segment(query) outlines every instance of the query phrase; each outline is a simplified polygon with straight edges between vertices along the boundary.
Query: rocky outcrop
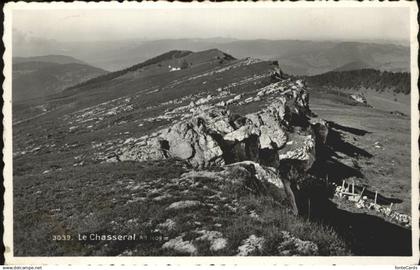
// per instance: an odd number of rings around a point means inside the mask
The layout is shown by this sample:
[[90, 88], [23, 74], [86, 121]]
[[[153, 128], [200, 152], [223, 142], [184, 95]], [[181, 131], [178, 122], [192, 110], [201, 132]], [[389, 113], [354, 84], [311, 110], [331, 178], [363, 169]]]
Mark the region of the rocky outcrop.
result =
[[[251, 166], [259, 178], [263, 178], [286, 192], [293, 210], [297, 214], [297, 208], [293, 192], [293, 187], [296, 183], [291, 182], [284, 172], [292, 168], [300, 174], [304, 174], [312, 165], [315, 160], [315, 147], [317, 143], [325, 143], [328, 130], [327, 124], [321, 121], [312, 124], [309, 120], [310, 111], [308, 104], [308, 96], [303, 82], [299, 81], [292, 83], [288, 80], [290, 87], [286, 89], [283, 81], [275, 82], [259, 90], [256, 96], [264, 96], [268, 93], [279, 93], [267, 99], [267, 106], [245, 115], [234, 114], [230, 109], [227, 101], [224, 106], [210, 104], [211, 95], [201, 102], [207, 103], [200, 106], [192, 106], [189, 113], [169, 127], [138, 139], [120, 149], [116, 159], [121, 160], [135, 160], [139, 161], [172, 158], [183, 160], [195, 168], [200, 169], [237, 163], [236, 167]], [[241, 95], [237, 95], [234, 99], [241, 99]], [[272, 170], [262, 169], [261, 165]], [[249, 163], [238, 164], [245, 161]]]
[[284, 189], [284, 185], [275, 168], [263, 166], [255, 162], [251, 161], [244, 161], [236, 163], [235, 163], [223, 166], [225, 167], [223, 168], [229, 169], [237, 167], [241, 167], [245, 168], [250, 172], [251, 172], [253, 176], [261, 182], [264, 182], [272, 184], [281, 190]]
[[181, 209], [188, 208], [196, 206], [199, 206], [201, 203], [199, 201], [195, 201], [188, 200], [184, 201], [181, 201], [175, 202], [168, 206], [167, 209], [167, 210], [174, 209]]
[[[168, 128], [159, 131], [137, 142], [133, 145], [122, 149], [122, 154], [118, 156], [118, 160], [146, 160], [151, 159], [174, 158], [184, 160], [194, 167], [200, 169], [245, 161], [252, 161], [260, 164], [253, 165], [256, 171], [263, 172], [260, 176], [271, 180], [277, 186], [285, 190], [289, 197], [294, 213], [298, 213], [290, 181], [284, 177], [278, 178], [278, 171], [289, 166], [297, 166], [299, 172], [303, 173], [309, 169], [315, 160], [315, 146], [317, 142], [317, 136], [322, 138], [318, 140], [323, 143], [326, 137], [325, 129], [326, 125], [322, 122], [311, 125], [307, 116], [309, 114], [308, 97], [303, 83], [299, 81], [290, 88], [286, 90], [282, 87], [276, 91], [282, 91], [280, 95], [272, 99], [266, 107], [246, 115], [233, 114], [227, 107], [206, 105], [191, 108], [191, 117], [178, 121]], [[274, 92], [277, 84], [279, 88], [281, 84], [273, 83], [269, 88], [260, 90], [260, 97], [266, 92]], [[268, 170], [259, 170], [260, 165], [274, 168], [272, 172], [267, 175]]]
[[195, 240], [200, 241], [209, 241], [210, 243], [210, 248], [209, 246], [210, 251], [218, 251], [224, 249], [227, 245], [227, 239], [223, 237], [223, 234], [217, 231], [198, 230], [200, 231], [195, 231], [200, 234], [202, 235]]
[[[277, 198], [286, 198], [285, 187], [275, 168], [263, 166], [255, 162], [249, 161], [245, 161], [222, 166], [216, 170], [192, 170], [181, 175], [180, 179], [208, 178], [221, 184], [229, 183], [237, 186], [241, 189], [252, 190], [252, 192], [261, 194], [266, 193], [267, 190], [274, 186], [277, 193]], [[201, 203], [197, 201], [179, 201], [171, 204], [167, 209], [180, 209], [199, 205]]]
[[282, 231], [281, 234], [282, 240], [280, 244], [277, 248], [280, 256], [314, 256], [318, 255], [318, 250], [319, 252], [318, 246], [314, 243], [310, 241], [304, 241], [294, 236], [286, 231]]
[[[266, 107], [259, 111], [242, 116], [233, 113], [225, 107], [205, 106], [194, 108], [192, 115], [189, 119], [179, 121], [172, 126], [162, 130], [122, 150], [119, 160], [139, 160], [158, 159], [170, 157], [185, 160], [194, 167], [199, 168], [228, 164], [245, 160], [252, 160], [268, 166], [278, 167], [280, 160], [292, 159], [302, 161], [308, 168], [312, 164], [314, 155], [315, 139], [314, 133], [305, 117], [308, 111], [308, 98], [304, 89], [295, 88], [276, 98]], [[300, 125], [299, 132], [292, 131], [295, 125]]]
[[351, 97], [351, 98], [357, 102], [363, 104], [367, 105], [367, 101], [365, 95], [362, 93], [356, 93], [349, 96]]
[[175, 238], [170, 240], [162, 245], [163, 250], [164, 249], [171, 249], [175, 250], [175, 251], [183, 254], [196, 255], [197, 253], [197, 248], [193, 245], [192, 241], [184, 241], [182, 236], [179, 236]]
[[243, 241], [242, 240], [242, 245], [238, 247], [238, 251], [237, 256], [248, 256], [259, 251], [260, 252], [262, 251], [264, 242], [264, 238], [262, 237], [258, 237], [254, 235], [252, 235]]
[[201, 235], [189, 241], [184, 240], [185, 236], [185, 232], [179, 236], [164, 243], [162, 246], [163, 249], [171, 249], [179, 253], [183, 254], [194, 255], [198, 255], [198, 250], [195, 244], [202, 242], [208, 242], [210, 251], [215, 252], [225, 249], [227, 245], [228, 241], [226, 238], [224, 238], [222, 233], [218, 231], [199, 230], [195, 230], [194, 233], [199, 235]]
[[[281, 239], [277, 248], [277, 255], [282, 256], [314, 256], [318, 255], [318, 246], [314, 243], [310, 241], [304, 241], [294, 236], [290, 233], [286, 231], [280, 231], [280, 237]], [[238, 248], [237, 256], [244, 256], [255, 255], [262, 252], [264, 249], [265, 241], [264, 237], [258, 237], [255, 235], [250, 235], [247, 239], [243, 240], [241, 244]]]

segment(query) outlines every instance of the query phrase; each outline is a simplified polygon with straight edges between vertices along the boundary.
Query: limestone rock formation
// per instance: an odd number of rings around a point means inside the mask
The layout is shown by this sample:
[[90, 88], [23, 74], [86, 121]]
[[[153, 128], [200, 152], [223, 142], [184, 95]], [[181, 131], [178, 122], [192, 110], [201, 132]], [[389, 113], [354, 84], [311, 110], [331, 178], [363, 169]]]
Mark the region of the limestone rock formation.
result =
[[163, 250], [164, 249], [172, 249], [180, 253], [189, 254], [189, 255], [193, 255], [197, 254], [197, 248], [193, 245], [191, 241], [184, 241], [182, 236], [179, 236], [166, 242], [162, 245]]
[[197, 206], [201, 204], [199, 201], [195, 201], [188, 200], [184, 201], [181, 201], [175, 202], [168, 206], [167, 209], [167, 210], [174, 209], [182, 209]]
[[[213, 106], [195, 107], [189, 119], [184, 119], [177, 122], [170, 127], [157, 132], [127, 148], [119, 155], [119, 160], [139, 160], [158, 159], [170, 157], [185, 160], [194, 167], [201, 168], [226, 164], [247, 160], [251, 160], [275, 168], [279, 166], [279, 161], [288, 159], [302, 161], [309, 169], [314, 159], [315, 135], [306, 118], [308, 110], [308, 98], [304, 89], [291, 89], [287, 93], [276, 98], [264, 108], [259, 111], [242, 116], [232, 113], [227, 107]], [[298, 133], [292, 132], [295, 124], [304, 125]]]
[[199, 241], [209, 241], [210, 243], [210, 248], [208, 248], [212, 251], [216, 251], [221, 250], [225, 248], [227, 244], [227, 239], [223, 237], [223, 234], [217, 231], [198, 230], [200, 231], [195, 231], [200, 234], [202, 235], [194, 240]]
[[[285, 188], [283, 181], [278, 174], [275, 168], [263, 166], [253, 161], [244, 161], [223, 166], [214, 171], [206, 170], [190, 171], [181, 175], [180, 179], [195, 178], [209, 178], [222, 184], [226, 182], [246, 188], [250, 188], [257, 193], [259, 192], [263, 193], [271, 187], [274, 186], [277, 192], [279, 197], [284, 198], [286, 197]], [[178, 209], [198, 205], [199, 201], [182, 201], [180, 202], [172, 203], [167, 209]]]
[[284, 185], [275, 168], [262, 166], [258, 163], [251, 161], [244, 161], [236, 163], [235, 163], [224, 166], [226, 168], [232, 168], [241, 166], [242, 167], [248, 168], [259, 181], [264, 182], [270, 183], [282, 190], [284, 189]]
[[[215, 105], [211, 104], [212, 95], [199, 100], [201, 105], [187, 106], [190, 113], [186, 113], [171, 126], [132, 141], [118, 150], [116, 160], [155, 160], [167, 158], [173, 158], [185, 161], [197, 169], [215, 167], [237, 163], [230, 169], [252, 171], [260, 181], [271, 183], [286, 193], [294, 213], [298, 211], [293, 192], [296, 184], [283, 172], [292, 169], [303, 175], [312, 165], [316, 158], [315, 148], [317, 143], [324, 144], [328, 133], [328, 125], [321, 120], [313, 123], [310, 121], [309, 98], [303, 82], [299, 81], [293, 83], [290, 79], [270, 84], [255, 93], [255, 97], [265, 97], [267, 101], [266, 107], [259, 107], [245, 115], [236, 114], [230, 110], [229, 101]], [[232, 100], [241, 101], [242, 95], [236, 95]], [[268, 93], [276, 94], [267, 98]]]
[[362, 93], [354, 93], [356, 94], [352, 94], [351, 97], [354, 100], [359, 103], [365, 104], [366, 106], [367, 102], [365, 95]]
[[318, 246], [314, 243], [310, 241], [304, 241], [292, 235], [288, 232], [287, 231], [283, 231], [281, 232], [282, 236], [282, 241], [278, 247], [278, 249], [279, 255], [284, 256], [314, 256], [318, 255]]
[[251, 255], [254, 253], [262, 250], [265, 239], [262, 237], [258, 237], [254, 235], [250, 235], [248, 238], [243, 241], [241, 246], [238, 247], [238, 251], [237, 256], [246, 256]]

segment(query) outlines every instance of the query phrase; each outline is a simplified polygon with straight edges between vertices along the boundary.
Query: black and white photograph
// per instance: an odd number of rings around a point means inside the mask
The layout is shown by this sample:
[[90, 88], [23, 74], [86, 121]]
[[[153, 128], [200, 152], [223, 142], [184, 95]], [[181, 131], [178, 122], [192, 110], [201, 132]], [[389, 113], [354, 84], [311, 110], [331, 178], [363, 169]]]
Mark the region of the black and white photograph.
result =
[[281, 263], [287, 258], [303, 263], [315, 257], [327, 260], [338, 258], [368, 258], [375, 263], [406, 264], [418, 263], [418, 192], [418, 122], [417, 7], [415, 2], [387, 3], [283, 3], [279, 2], [185, 3], [154, 2], [134, 3], [20, 3], [5, 4], [4, 100], [5, 226], [6, 263], [49, 262], [53, 257], [60, 263], [79, 258], [80, 262], [96, 257], [98, 263], [153, 258], [164, 264], [167, 258], [222, 257], [231, 263], [247, 257]]

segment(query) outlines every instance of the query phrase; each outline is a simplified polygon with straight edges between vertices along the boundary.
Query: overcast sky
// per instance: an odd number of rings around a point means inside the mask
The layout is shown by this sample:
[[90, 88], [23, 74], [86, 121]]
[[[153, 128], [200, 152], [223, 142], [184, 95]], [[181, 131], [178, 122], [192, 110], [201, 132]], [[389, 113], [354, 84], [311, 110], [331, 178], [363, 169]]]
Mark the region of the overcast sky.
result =
[[13, 14], [13, 28], [21, 34], [63, 41], [84, 41], [130, 39], [198, 38], [225, 37], [241, 39], [286, 39], [319, 40], [342, 39], [346, 40], [371, 39], [409, 40], [409, 8], [391, 8], [242, 8], [183, 9], [111, 10], [15, 10]]

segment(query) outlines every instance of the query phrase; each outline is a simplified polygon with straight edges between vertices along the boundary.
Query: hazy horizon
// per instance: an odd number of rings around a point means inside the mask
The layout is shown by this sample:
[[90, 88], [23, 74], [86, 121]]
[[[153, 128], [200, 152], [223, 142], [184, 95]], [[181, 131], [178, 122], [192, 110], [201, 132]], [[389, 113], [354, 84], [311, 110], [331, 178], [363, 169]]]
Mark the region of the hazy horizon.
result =
[[[112, 10], [96, 8], [74, 9], [30, 9], [14, 10], [12, 18], [13, 36], [12, 35], [13, 56], [29, 57], [33, 56], [58, 55], [70, 56], [109, 71], [119, 70], [134, 65], [171, 50], [201, 51], [216, 48], [237, 58], [252, 57], [268, 60], [281, 60], [290, 72], [298, 74], [308, 74], [324, 72], [339, 67], [336, 62], [342, 65], [349, 62], [360, 61], [371, 62], [372, 66], [382, 68], [378, 63], [392, 62], [392, 68], [398, 70], [404, 67], [409, 58], [410, 18], [410, 8], [406, 7], [287, 7], [279, 5], [276, 9], [273, 5], [235, 8], [220, 5], [204, 5], [202, 9], [195, 6], [176, 7], [171, 5], [147, 7], [139, 5], [131, 9], [116, 8]], [[362, 44], [340, 44], [345, 42]]]
[[204, 8], [200, 9], [192, 8], [184, 8], [117, 10], [15, 10], [13, 14], [13, 41], [18, 43], [32, 39], [46, 39], [61, 42], [97, 42], [140, 41], [174, 39], [191, 39], [282, 40], [344, 41], [375, 41], [408, 42], [410, 37], [409, 8], [386, 7], [382, 8], [335, 8], [252, 8]]

